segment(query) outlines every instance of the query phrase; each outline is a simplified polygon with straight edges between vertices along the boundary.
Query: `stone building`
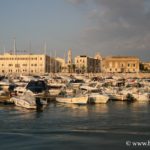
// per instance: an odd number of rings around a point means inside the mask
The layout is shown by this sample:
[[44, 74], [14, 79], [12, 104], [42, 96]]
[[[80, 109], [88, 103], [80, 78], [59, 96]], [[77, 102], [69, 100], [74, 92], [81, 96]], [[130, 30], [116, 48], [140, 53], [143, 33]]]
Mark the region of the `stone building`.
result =
[[100, 60], [98, 59], [94, 59], [96, 58], [89, 57], [85, 55], [79, 55], [81, 56], [76, 56], [75, 59], [75, 64], [76, 72], [79, 73], [96, 73], [100, 72]]
[[50, 57], [50, 64], [49, 73], [56, 73], [61, 72], [61, 64], [59, 60], [59, 58]]
[[140, 65], [140, 69], [141, 71], [150, 72], [150, 62], [141, 62]]
[[96, 53], [95, 57], [94, 58], [98, 60], [99, 60], [99, 72], [102, 72], [102, 55], [101, 57], [100, 53]]
[[135, 72], [139, 72], [139, 58], [131, 56], [107, 56], [109, 57], [105, 57], [103, 60], [103, 72], [121, 72], [119, 73], [123, 72], [126, 73], [124, 72], [130, 73]]
[[74, 65], [72, 59], [72, 49], [70, 49], [68, 50], [68, 54], [67, 67], [67, 72], [69, 73], [73, 73], [74, 71]]
[[0, 55], [0, 74], [34, 74], [43, 74], [48, 73], [54, 71], [54, 69], [55, 59], [49, 57], [49, 56], [42, 54], [13, 54], [5, 53]]
[[73, 63], [72, 54], [72, 49], [69, 49], [67, 55], [67, 60], [64, 58], [65, 59], [58, 57], [55, 59], [59, 62], [61, 67], [59, 68], [61, 68], [61, 72], [64, 73], [74, 73], [75, 71], [75, 64]]
[[68, 66], [66, 62], [65, 63], [65, 59], [58, 57], [57, 56], [56, 61], [59, 62], [60, 72], [65, 73], [69, 72], [68, 71]]

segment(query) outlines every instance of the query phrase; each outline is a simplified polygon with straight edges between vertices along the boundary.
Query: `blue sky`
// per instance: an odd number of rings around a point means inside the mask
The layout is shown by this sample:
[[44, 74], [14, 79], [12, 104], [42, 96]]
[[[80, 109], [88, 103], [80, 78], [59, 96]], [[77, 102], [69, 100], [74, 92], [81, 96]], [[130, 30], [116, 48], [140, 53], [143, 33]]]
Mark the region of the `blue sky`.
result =
[[29, 50], [29, 44], [31, 40], [31, 48], [32, 52], [43, 52], [44, 42], [45, 40], [47, 44], [47, 54], [54, 54], [55, 50], [58, 56], [63, 56], [67, 49], [72, 48], [74, 56], [80, 54], [86, 54], [91, 56], [98, 52], [105, 56], [108, 55], [134, 55], [139, 57], [143, 60], [149, 61], [150, 51], [150, 0], [0, 0], [0, 49], [3, 53], [4, 46], [7, 51], [13, 49], [13, 37], [16, 37], [17, 49], [20, 50]]

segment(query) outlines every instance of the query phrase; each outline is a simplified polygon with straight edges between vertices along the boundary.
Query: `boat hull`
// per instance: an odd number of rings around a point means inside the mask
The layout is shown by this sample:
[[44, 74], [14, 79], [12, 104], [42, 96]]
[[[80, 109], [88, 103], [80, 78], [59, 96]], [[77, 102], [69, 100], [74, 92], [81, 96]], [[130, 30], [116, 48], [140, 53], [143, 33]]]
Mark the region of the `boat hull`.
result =
[[12, 103], [13, 101], [15, 105], [21, 107], [29, 109], [36, 109], [37, 107], [35, 102], [30, 103], [32, 102], [28, 103], [30, 102], [27, 101], [23, 99], [15, 97], [12, 97], [11, 99]]
[[108, 102], [109, 98], [108, 96], [97, 94], [95, 95], [93, 94], [89, 96], [89, 102], [92, 103], [103, 103], [103, 104]]
[[80, 97], [58, 97], [57, 96], [56, 101], [62, 103], [66, 103], [79, 104], [86, 104], [88, 100], [88, 96], [84, 96]]

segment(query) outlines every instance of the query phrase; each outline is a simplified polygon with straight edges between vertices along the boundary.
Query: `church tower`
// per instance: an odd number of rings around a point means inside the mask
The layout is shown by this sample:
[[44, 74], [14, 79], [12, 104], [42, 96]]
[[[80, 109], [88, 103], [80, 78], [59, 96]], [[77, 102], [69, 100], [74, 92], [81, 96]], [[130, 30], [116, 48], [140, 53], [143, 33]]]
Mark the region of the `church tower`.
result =
[[68, 52], [68, 65], [71, 65], [72, 63], [72, 49], [69, 49]]
[[100, 53], [96, 53], [95, 57], [93, 58], [100, 60], [102, 60], [102, 55], [101, 57]]

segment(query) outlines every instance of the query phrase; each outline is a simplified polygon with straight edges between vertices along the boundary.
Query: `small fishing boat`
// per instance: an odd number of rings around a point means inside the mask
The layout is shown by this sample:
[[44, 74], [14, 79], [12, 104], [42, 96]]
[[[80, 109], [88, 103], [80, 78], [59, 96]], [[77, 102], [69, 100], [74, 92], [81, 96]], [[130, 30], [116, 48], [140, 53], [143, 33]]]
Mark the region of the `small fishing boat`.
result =
[[62, 97], [56, 97], [56, 101], [62, 103], [66, 103], [79, 104], [87, 104], [88, 100], [88, 96], [87, 95], [85, 96], [80, 95], [70, 96], [66, 96], [66, 95]]

